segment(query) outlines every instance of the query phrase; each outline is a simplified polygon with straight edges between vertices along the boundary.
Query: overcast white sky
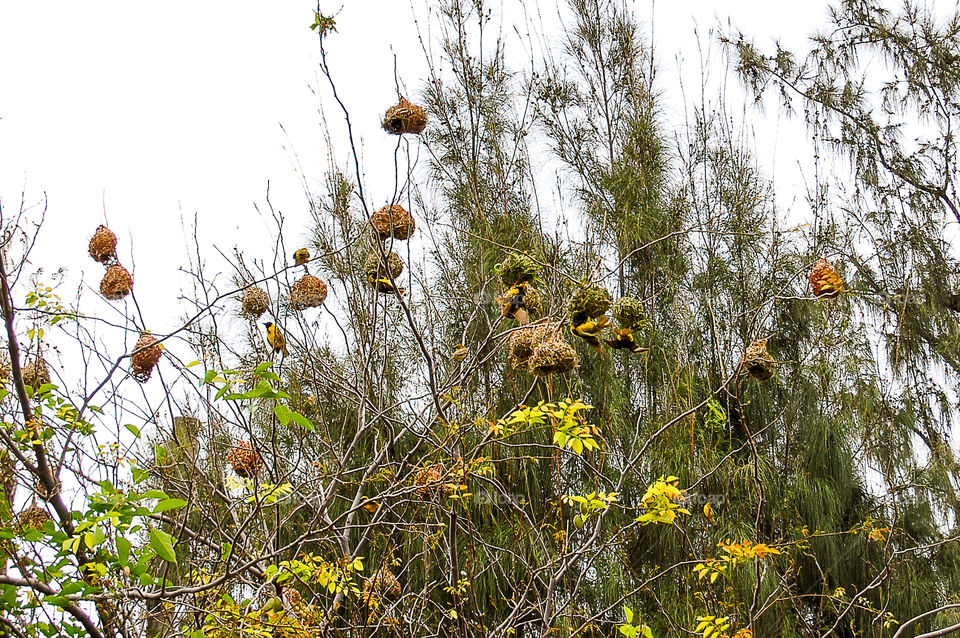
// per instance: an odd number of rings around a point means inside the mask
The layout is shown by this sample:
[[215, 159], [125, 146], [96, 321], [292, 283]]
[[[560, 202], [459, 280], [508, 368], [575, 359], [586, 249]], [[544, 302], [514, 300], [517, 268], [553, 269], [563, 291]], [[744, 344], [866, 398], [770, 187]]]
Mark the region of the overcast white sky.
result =
[[[331, 121], [340, 117], [318, 77], [316, 34], [308, 29], [316, 4], [304, 1], [264, 2], [175, 1], [160, 3], [103, 0], [96, 2], [5, 2], [0, 4], [0, 191], [5, 209], [17, 208], [25, 184], [28, 202], [49, 196], [48, 225], [34, 262], [51, 270], [64, 266], [96, 286], [103, 270], [86, 257], [86, 239], [105, 217], [120, 237], [121, 261], [130, 265], [129, 248], [132, 242], [140, 302], [167, 310], [178, 294], [176, 268], [184, 263], [184, 236], [179, 217], [198, 215], [200, 237], [227, 250], [237, 243], [248, 254], [269, 256], [271, 227], [255, 213], [253, 202], [262, 203], [268, 179], [273, 199], [300, 236], [307, 234], [307, 206], [291, 160], [294, 149], [308, 175], [320, 179], [327, 163], [318, 110], [321, 100]], [[337, 16], [339, 32], [329, 39], [330, 61], [363, 143], [370, 196], [376, 203], [391, 196], [394, 140], [379, 128], [381, 113], [395, 100], [393, 57], [396, 53], [400, 78], [413, 96], [421, 86], [425, 65], [413, 20], [415, 11], [422, 27], [430, 22], [421, 1], [347, 0]], [[826, 3], [821, 0], [788, 3], [753, 0], [636, 2], [636, 11], [648, 34], [652, 18], [661, 71], [660, 80], [679, 127], [682, 122], [676, 58], [683, 58], [683, 77], [696, 83], [700, 64], [693, 33], [730, 21], [766, 45], [779, 38], [790, 47], [803, 48], [807, 34], [825, 21]], [[751, 121], [761, 132], [761, 158], [789, 168], [809, 151], [794, 146], [803, 138], [784, 129], [773, 108], [764, 116], [752, 112]], [[548, 18], [558, 11], [552, 1], [540, 0], [540, 8]], [[513, 53], [522, 56], [518, 39], [507, 39]], [[341, 4], [322, 3], [322, 10], [332, 14]], [[717, 75], [722, 74], [722, 57], [714, 57]], [[378, 193], [377, 174], [389, 176]], [[520, 3], [509, 2], [507, 9], [519, 13]]]

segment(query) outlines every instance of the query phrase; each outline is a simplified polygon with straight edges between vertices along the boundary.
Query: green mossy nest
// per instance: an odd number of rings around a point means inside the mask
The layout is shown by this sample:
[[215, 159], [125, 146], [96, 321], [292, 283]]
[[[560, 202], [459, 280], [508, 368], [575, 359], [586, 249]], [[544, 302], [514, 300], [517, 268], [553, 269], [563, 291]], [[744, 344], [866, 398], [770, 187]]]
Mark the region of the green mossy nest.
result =
[[496, 265], [495, 272], [500, 278], [504, 286], [509, 287], [522, 283], [533, 281], [536, 277], [539, 271], [539, 265], [532, 259], [526, 255], [515, 253], [511, 253], [504, 261]]
[[596, 318], [605, 314], [612, 304], [612, 294], [602, 286], [580, 283], [570, 299], [567, 310], [569, 318], [580, 320], [588, 318]]
[[368, 255], [364, 267], [364, 274], [369, 278], [375, 279], [384, 278], [390, 278], [395, 279], [401, 275], [404, 269], [404, 264], [399, 255], [391, 250], [386, 256], [386, 260], [381, 260], [380, 256], [375, 252]]
[[620, 328], [636, 331], [642, 330], [646, 324], [646, 314], [640, 301], [630, 297], [621, 297], [614, 302], [611, 311]]

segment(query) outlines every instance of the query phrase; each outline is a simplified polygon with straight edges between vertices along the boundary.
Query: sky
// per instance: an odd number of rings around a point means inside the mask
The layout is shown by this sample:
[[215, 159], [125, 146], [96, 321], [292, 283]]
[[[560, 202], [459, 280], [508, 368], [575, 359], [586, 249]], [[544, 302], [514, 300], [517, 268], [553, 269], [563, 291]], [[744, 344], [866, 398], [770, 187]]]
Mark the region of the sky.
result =
[[[340, 114], [319, 71], [319, 40], [309, 28], [316, 3], [289, 0], [281, 2], [220, 1], [147, 3], [105, 0], [94, 2], [0, 2], [0, 198], [7, 215], [19, 207], [22, 193], [28, 203], [47, 201], [46, 227], [34, 252], [33, 265], [49, 271], [65, 267], [69, 276], [96, 289], [103, 270], [86, 256], [87, 238], [104, 221], [120, 236], [120, 261], [133, 270], [140, 303], [146, 313], [167, 313], [166, 328], [172, 329], [180, 313], [170, 313], [186, 282], [176, 269], [187, 266], [194, 230], [213, 269], [227, 269], [212, 247], [229, 254], [235, 245], [248, 257], [269, 258], [276, 228], [262, 213], [269, 182], [272, 205], [286, 216], [291, 247], [308, 235], [309, 214], [298, 171], [302, 170], [311, 189], [320, 184], [331, 151], [340, 161], [347, 159]], [[342, 4], [321, 3], [322, 12], [336, 15], [338, 31], [327, 40], [331, 70], [351, 114], [363, 155], [363, 171], [372, 207], [389, 200], [393, 189], [393, 150], [396, 142], [378, 126], [384, 110], [396, 100], [394, 68], [407, 96], [416, 97], [426, 73], [424, 46], [437, 48], [435, 23], [423, 1], [351, 0]], [[694, 29], [708, 43], [710, 28], [735, 26], [768, 46], [776, 40], [802, 51], [807, 35], [825, 21], [826, 2], [779, 3], [750, 0], [635, 2], [644, 33], [656, 46], [667, 121], [682, 123], [684, 104], [679, 82], [697, 86], [702, 67]], [[774, 109], [747, 112], [747, 125], [756, 132], [760, 162], [777, 176], [786, 206], [791, 206], [800, 186], [795, 165], [810, 156], [800, 124], [781, 120]], [[548, 39], [559, 40], [558, 9], [552, 1], [539, 0], [539, 4], [511, 2], [493, 8], [521, 21], [540, 12]], [[508, 51], [522, 68], [525, 54], [521, 36], [506, 32]], [[723, 82], [727, 63], [716, 50], [707, 68], [716, 81]], [[333, 132], [333, 148], [328, 148], [321, 123], [324, 114]]]

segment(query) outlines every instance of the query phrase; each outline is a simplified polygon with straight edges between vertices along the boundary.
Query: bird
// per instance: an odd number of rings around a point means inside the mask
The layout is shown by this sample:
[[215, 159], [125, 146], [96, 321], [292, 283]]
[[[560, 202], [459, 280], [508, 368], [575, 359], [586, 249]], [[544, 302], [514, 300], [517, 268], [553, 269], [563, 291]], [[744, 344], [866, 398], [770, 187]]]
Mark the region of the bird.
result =
[[715, 524], [715, 513], [713, 507], [709, 501], [704, 504], [703, 508], [703, 512], [709, 524]]
[[638, 353], [647, 352], [649, 349], [638, 344], [633, 337], [633, 332], [630, 328], [611, 329], [612, 339], [603, 339], [612, 349], [630, 349], [631, 352]]
[[377, 277], [371, 274], [368, 278], [369, 282], [374, 285], [374, 287], [378, 292], [385, 293], [392, 293], [400, 295], [405, 294], [406, 289], [402, 287], [395, 287], [387, 277]]
[[594, 349], [601, 350], [600, 340], [598, 336], [602, 331], [610, 322], [609, 318], [605, 315], [602, 315], [597, 319], [587, 317], [581, 321], [574, 320], [571, 325], [571, 332], [587, 341]]
[[449, 357], [454, 361], [463, 361], [467, 357], [469, 353], [469, 349], [461, 343], [457, 345]]
[[527, 293], [527, 287], [525, 283], [518, 283], [506, 291], [502, 297], [498, 297], [497, 300], [501, 305], [502, 313], [502, 317], [515, 319], [518, 323], [523, 324], [529, 323], [529, 313], [525, 305], [525, 297]]
[[281, 352], [284, 356], [288, 355], [288, 351], [285, 345], [285, 341], [282, 331], [271, 322], [266, 322], [265, 325], [267, 333], [267, 341], [272, 348], [274, 353]]
[[299, 266], [304, 264], [310, 260], [310, 253], [308, 249], [304, 247], [297, 250], [293, 254], [295, 265]]

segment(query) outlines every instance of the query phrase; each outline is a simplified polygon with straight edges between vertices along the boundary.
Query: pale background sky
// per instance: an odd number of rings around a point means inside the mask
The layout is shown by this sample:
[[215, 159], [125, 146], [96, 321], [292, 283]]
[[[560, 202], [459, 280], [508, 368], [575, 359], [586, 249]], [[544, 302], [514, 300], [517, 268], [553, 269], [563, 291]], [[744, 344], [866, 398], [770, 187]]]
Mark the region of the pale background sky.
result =
[[[185, 279], [175, 271], [186, 261], [181, 212], [189, 223], [197, 214], [199, 238], [228, 252], [236, 244], [249, 256], [270, 257], [274, 227], [255, 212], [253, 203], [263, 204], [268, 179], [273, 202], [288, 218], [288, 246], [308, 235], [308, 207], [292, 162], [294, 150], [307, 175], [319, 182], [328, 163], [319, 112], [321, 103], [331, 124], [341, 119], [318, 70], [319, 49], [316, 34], [308, 29], [316, 5], [310, 2], [174, 1], [163, 4], [106, 0], [95, 2], [4, 2], [0, 7], [0, 196], [8, 213], [18, 207], [24, 186], [28, 203], [49, 196], [47, 223], [33, 261], [49, 271], [64, 267], [96, 289], [103, 270], [86, 256], [87, 239], [104, 217], [119, 236], [121, 263], [135, 267], [135, 285], [142, 309], [154, 318], [155, 332], [173, 328], [180, 313], [171, 311]], [[422, 1], [347, 0], [337, 14], [338, 32], [327, 40], [331, 66], [361, 142], [371, 205], [389, 200], [393, 187], [393, 139], [378, 126], [384, 109], [395, 101], [394, 56], [409, 96], [414, 97], [422, 86], [426, 65], [412, 17], [416, 14], [425, 36], [430, 19]], [[634, 5], [648, 38], [652, 22], [660, 69], [659, 81], [666, 98], [665, 120], [681, 128], [683, 105], [677, 82], [681, 76], [691, 89], [699, 83], [700, 63], [693, 28], [698, 24], [703, 42], [710, 27], [732, 23], [768, 47], [777, 38], [789, 47], [803, 49], [807, 34], [826, 22], [826, 3], [821, 0], [788, 3], [750, 0], [664, 0]], [[763, 114], [750, 110], [748, 116], [757, 133], [761, 163], [777, 173], [779, 194], [785, 206], [802, 205], [796, 163], [810, 158], [801, 125], [781, 120], [772, 107]], [[507, 33], [508, 48], [523, 69], [525, 58], [519, 37]], [[539, 0], [547, 27], [556, 21], [556, 4]], [[714, 54], [711, 72], [721, 81], [726, 68], [722, 56]], [[335, 155], [345, 161], [348, 148], [335, 136]], [[508, 2], [505, 9], [521, 17], [520, 2]], [[206, 250], [212, 266], [224, 266], [213, 250]], [[336, 12], [341, 4], [322, 3], [324, 13]]]

